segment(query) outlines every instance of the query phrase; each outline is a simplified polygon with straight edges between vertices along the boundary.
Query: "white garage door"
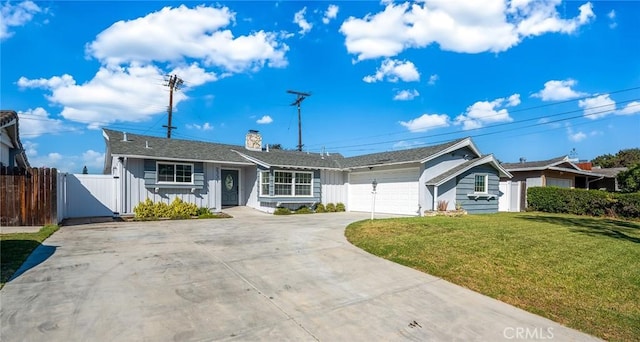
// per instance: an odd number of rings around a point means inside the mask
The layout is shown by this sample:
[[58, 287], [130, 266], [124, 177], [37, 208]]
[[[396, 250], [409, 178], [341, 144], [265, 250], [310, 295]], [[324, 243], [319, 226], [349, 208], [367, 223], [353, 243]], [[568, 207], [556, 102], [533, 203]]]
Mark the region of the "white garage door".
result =
[[374, 171], [349, 174], [349, 210], [370, 212], [372, 208], [372, 186], [371, 184], [374, 179], [378, 182], [375, 207], [375, 212], [414, 215], [418, 214], [419, 192], [418, 184], [419, 172], [419, 167], [386, 171]]

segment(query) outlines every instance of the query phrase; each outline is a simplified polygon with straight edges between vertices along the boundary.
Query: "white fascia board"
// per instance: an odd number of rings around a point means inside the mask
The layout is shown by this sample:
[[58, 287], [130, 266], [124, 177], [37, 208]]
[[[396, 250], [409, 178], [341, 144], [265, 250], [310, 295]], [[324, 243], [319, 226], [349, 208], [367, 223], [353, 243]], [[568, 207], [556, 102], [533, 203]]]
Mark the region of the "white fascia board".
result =
[[236, 153], [242, 157], [253, 163], [259, 165], [268, 169], [271, 168], [271, 165], [262, 161], [258, 159], [244, 154], [235, 150], [230, 150]]
[[197, 159], [181, 158], [177, 158], [161, 157], [140, 155], [120, 154], [112, 154], [113, 158], [122, 157], [144, 159], [148, 159], [170, 161], [179, 161], [196, 162], [215, 163], [220, 164], [243, 165], [248, 166], [256, 164], [247, 162], [247, 163], [227, 161], [209, 160]]
[[17, 123], [17, 120], [18, 119], [14, 118], [12, 119], [4, 124], [4, 125], [1, 126], [0, 129], [3, 128], [8, 127], [14, 125], [18, 124]]
[[600, 177], [606, 177], [606, 175], [590, 172], [592, 171], [587, 171], [579, 169], [580, 170], [575, 170], [566, 168], [556, 167], [549, 167], [550, 171], [551, 170], [562, 172], [573, 173], [587, 176]]
[[386, 166], [393, 166], [406, 164], [421, 163], [421, 161], [419, 160], [415, 160], [413, 161], [407, 161], [391, 163], [384, 163], [367, 165], [361, 166], [344, 168], [339, 170], [347, 171], [350, 171], [358, 169], [371, 168]]
[[462, 169], [442, 180], [437, 183], [427, 183], [427, 185], [432, 185], [439, 186], [450, 180], [455, 177], [469, 170], [474, 167], [485, 164], [490, 163], [501, 173], [507, 177], [512, 178], [511, 174], [499, 165], [492, 154], [490, 154], [479, 159], [470, 164], [466, 167]]
[[465, 139], [439, 152], [423, 159], [418, 162], [425, 163], [442, 155], [453, 152], [464, 147], [468, 147], [475, 153], [477, 157], [481, 157], [482, 155], [477, 148], [470, 138], [465, 138]]

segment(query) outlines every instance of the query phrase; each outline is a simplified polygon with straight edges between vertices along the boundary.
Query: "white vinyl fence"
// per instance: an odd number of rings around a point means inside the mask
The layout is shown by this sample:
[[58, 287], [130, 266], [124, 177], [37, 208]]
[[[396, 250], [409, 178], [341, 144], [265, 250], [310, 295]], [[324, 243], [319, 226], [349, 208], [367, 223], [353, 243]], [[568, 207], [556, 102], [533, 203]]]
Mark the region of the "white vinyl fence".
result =
[[521, 190], [522, 182], [502, 181], [499, 184], [499, 190], [500, 194], [499, 201], [499, 211], [504, 212], [518, 212], [522, 210], [521, 205]]
[[60, 173], [58, 177], [58, 217], [60, 221], [67, 218], [113, 216], [116, 211], [116, 180], [110, 175], [92, 175]]

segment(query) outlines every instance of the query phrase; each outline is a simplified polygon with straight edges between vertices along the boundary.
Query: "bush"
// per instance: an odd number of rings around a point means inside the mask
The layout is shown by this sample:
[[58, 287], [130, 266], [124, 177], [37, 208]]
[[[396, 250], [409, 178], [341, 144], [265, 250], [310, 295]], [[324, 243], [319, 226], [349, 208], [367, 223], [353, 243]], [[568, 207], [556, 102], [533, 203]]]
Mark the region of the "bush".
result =
[[198, 215], [198, 209], [196, 205], [191, 203], [184, 203], [181, 199], [177, 198], [169, 205], [163, 202], [155, 203], [148, 198], [143, 202], [139, 203], [134, 209], [134, 212], [136, 219], [146, 219], [169, 218], [175, 219], [186, 218]]
[[274, 210], [274, 215], [288, 215], [292, 214], [291, 210], [285, 207], [277, 207], [275, 211]]
[[315, 205], [315, 212], [318, 213], [325, 213], [326, 211], [326, 209], [324, 205], [325, 204], [319, 203]]
[[437, 210], [440, 211], [447, 211], [448, 205], [449, 202], [445, 200], [439, 200], [437, 203]]
[[196, 214], [197, 216], [208, 215], [212, 214], [212, 213], [209, 208], [203, 207], [201, 207], [197, 209], [197, 213]]
[[570, 189], [550, 187], [532, 187], [527, 190], [527, 194], [528, 210], [556, 213], [566, 213], [580, 215], [600, 216], [609, 215], [618, 216], [628, 218], [636, 218], [640, 217], [640, 193], [625, 194], [613, 193], [598, 190]]
[[311, 214], [314, 212], [311, 209], [306, 206], [302, 206], [296, 210], [295, 213], [296, 214]]
[[335, 212], [336, 210], [335, 204], [331, 203], [327, 203], [325, 208], [326, 210], [326, 212]]
[[339, 203], [336, 204], [336, 212], [345, 212], [346, 210], [346, 208], [344, 204], [339, 202]]

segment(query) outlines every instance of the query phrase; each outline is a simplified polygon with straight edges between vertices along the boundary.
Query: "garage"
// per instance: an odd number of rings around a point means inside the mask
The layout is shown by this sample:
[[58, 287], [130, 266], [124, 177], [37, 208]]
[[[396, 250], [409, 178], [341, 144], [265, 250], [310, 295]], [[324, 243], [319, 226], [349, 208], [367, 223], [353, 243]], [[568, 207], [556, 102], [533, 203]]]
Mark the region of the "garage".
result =
[[377, 188], [375, 212], [413, 215], [418, 214], [419, 196], [418, 182], [420, 169], [418, 166], [414, 168], [408, 168], [378, 171], [352, 172], [349, 176], [349, 210], [370, 212], [372, 208], [372, 182], [374, 179], [378, 182]]

